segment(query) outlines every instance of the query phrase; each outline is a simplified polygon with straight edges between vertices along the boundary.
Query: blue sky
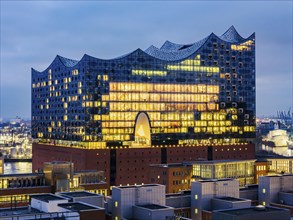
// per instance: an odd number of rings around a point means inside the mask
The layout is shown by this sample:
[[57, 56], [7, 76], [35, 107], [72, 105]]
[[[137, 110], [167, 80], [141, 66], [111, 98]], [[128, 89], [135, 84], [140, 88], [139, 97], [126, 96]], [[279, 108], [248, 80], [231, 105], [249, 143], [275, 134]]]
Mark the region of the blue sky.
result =
[[85, 53], [99, 58], [111, 58], [119, 56], [139, 48], [144, 49], [151, 45], [160, 46], [167, 40], [178, 43], [192, 43], [207, 36], [212, 32], [221, 36], [232, 24], [244, 38], [256, 31], [256, 64], [257, 116], [276, 114], [277, 110], [287, 110], [292, 104], [292, 65], [292, 40], [292, 14], [293, 8], [292, 1], [169, 1], [149, 1], [145, 2], [125, 1], [56, 1], [0, 1], [1, 7], [1, 109], [0, 118], [15, 117], [15, 116], [30, 117], [31, 85], [31, 67], [41, 71], [51, 63], [57, 54], [74, 59], [80, 59]]

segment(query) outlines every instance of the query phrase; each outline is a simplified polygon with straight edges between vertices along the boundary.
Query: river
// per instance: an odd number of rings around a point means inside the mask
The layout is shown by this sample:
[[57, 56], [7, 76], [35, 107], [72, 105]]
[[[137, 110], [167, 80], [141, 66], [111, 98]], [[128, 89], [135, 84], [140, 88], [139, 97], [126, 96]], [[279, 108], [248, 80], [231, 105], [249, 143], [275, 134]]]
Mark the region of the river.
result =
[[5, 162], [4, 165], [4, 174], [12, 174], [27, 173], [31, 173], [32, 171], [32, 163], [30, 162]]

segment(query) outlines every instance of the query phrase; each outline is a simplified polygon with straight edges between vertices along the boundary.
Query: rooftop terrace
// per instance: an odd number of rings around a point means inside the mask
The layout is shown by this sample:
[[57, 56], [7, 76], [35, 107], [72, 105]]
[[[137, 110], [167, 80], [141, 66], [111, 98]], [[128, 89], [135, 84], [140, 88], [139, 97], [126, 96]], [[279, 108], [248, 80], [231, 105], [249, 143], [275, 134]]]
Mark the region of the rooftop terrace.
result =
[[46, 202], [58, 200], [66, 200], [68, 199], [58, 196], [57, 196], [53, 194], [38, 194], [36, 195], [30, 195], [31, 199], [32, 198]]

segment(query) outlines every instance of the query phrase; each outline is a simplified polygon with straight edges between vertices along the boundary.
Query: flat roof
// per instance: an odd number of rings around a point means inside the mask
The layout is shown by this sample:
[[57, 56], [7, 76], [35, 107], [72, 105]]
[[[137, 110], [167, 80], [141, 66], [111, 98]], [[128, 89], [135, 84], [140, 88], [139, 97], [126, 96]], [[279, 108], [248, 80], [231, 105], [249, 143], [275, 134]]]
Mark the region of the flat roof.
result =
[[273, 175], [261, 176], [261, 178], [265, 178], [278, 177], [278, 178], [283, 177], [292, 177], [293, 175], [293, 174], [277, 174]]
[[120, 189], [127, 188], [135, 188], [146, 187], [161, 186], [160, 184], [146, 184], [142, 185], [137, 185], [123, 186], [115, 186], [115, 188], [122, 188]]
[[47, 164], [45, 165], [50, 164], [71, 164], [71, 162], [67, 161], [52, 161], [50, 162], [44, 162], [44, 164]]
[[156, 210], [159, 209], [165, 209], [170, 207], [168, 207], [155, 204], [147, 204], [145, 205], [137, 205], [138, 207], [142, 207], [143, 208]]
[[32, 198], [46, 202], [57, 200], [66, 200], [68, 199], [59, 196], [53, 195], [55, 194], [34, 194], [29, 196]]
[[14, 209], [8, 208], [1, 208], [0, 211], [0, 219], [2, 219], [1, 217], [15, 216], [22, 215], [38, 213], [42, 213], [39, 210], [32, 208], [29, 209], [28, 207], [18, 207], [16, 208], [12, 208]]
[[22, 173], [18, 174], [2, 174], [1, 173], [0, 178], [15, 177], [23, 177], [27, 176], [31, 177], [35, 176], [36, 177], [42, 176], [40, 177], [44, 176], [44, 173]]
[[173, 167], [183, 167], [190, 166], [193, 164], [181, 163], [171, 163], [169, 164], [150, 164], [150, 166], [155, 167], [160, 167], [164, 168]]
[[214, 179], [200, 180], [194, 181], [197, 182], [219, 182], [223, 181], [236, 180], [232, 178], [226, 178], [224, 179]]
[[101, 173], [105, 171], [99, 170], [80, 170], [82, 171], [78, 171], [74, 172], [74, 174], [85, 173]]
[[276, 208], [272, 207], [266, 207], [262, 210], [260, 210], [254, 207], [248, 207], [250, 208], [238, 209], [225, 210], [217, 211], [214, 212], [220, 212], [225, 213], [236, 216], [250, 215], [255, 213], [259, 213], [263, 212], [268, 213], [273, 212], [284, 211], [285, 209]]
[[246, 201], [246, 199], [237, 198], [233, 197], [216, 197], [212, 199], [217, 199], [222, 200], [234, 202], [239, 201]]
[[164, 195], [166, 196], [166, 198], [173, 197], [177, 197], [190, 196], [191, 194], [191, 190], [184, 190], [184, 191], [177, 193], [172, 193]]
[[254, 190], [258, 190], [258, 188], [259, 188], [257, 184], [252, 184], [254, 185], [247, 185], [244, 187], [239, 189], [239, 191]]
[[280, 191], [280, 193], [282, 193], [293, 194], [293, 191], [289, 190], [291, 191]]
[[103, 195], [101, 195], [92, 193], [85, 191], [78, 191], [74, 192], [64, 192], [60, 193], [60, 195], [68, 197], [92, 197], [99, 196], [99, 197]]
[[73, 202], [75, 203], [62, 203], [57, 205], [63, 208], [67, 209], [71, 211], [77, 211], [77, 212], [85, 210], [90, 210], [94, 209], [99, 210], [104, 208], [102, 208], [93, 206], [83, 203], [77, 202]]
[[256, 161], [256, 159], [242, 160], [236, 160], [229, 159], [225, 160], [211, 160], [197, 161], [193, 161], [192, 164], [212, 164], [227, 163], [234, 163], [243, 162], [241, 163], [248, 162], [252, 162]]

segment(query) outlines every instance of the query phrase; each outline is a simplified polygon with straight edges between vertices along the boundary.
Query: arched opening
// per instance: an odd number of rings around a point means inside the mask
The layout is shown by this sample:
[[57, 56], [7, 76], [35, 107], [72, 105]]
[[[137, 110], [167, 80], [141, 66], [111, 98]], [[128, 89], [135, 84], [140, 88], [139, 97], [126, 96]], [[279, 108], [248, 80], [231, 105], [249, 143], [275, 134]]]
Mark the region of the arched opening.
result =
[[151, 144], [151, 138], [150, 123], [149, 118], [147, 114], [143, 112], [139, 112], [136, 118], [135, 127], [135, 135], [134, 133], [135, 138], [134, 145], [139, 146], [150, 146]]

